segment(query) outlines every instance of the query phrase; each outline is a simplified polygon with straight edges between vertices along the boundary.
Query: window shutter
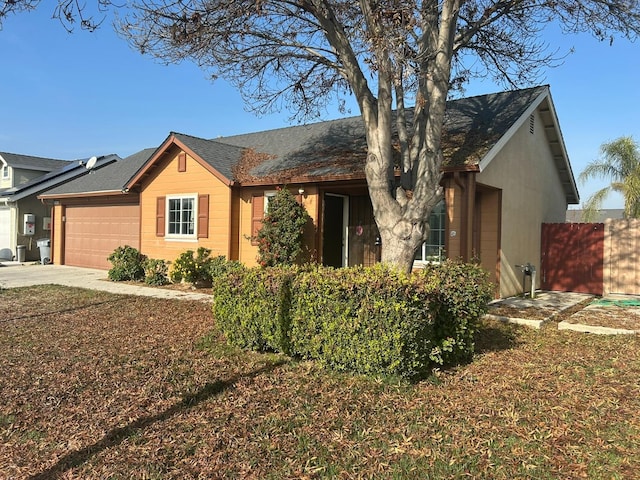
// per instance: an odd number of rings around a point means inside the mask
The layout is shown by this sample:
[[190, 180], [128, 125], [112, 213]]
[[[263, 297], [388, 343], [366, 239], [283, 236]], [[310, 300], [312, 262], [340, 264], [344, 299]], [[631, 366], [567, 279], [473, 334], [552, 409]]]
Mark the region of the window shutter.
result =
[[209, 218], [209, 194], [198, 195], [198, 215], [197, 238], [208, 238]]
[[182, 152], [181, 152], [178, 157], [178, 172], [186, 172], [186, 153]]
[[157, 197], [156, 216], [156, 236], [163, 237], [165, 236], [165, 217], [166, 201], [166, 197]]
[[251, 236], [251, 241], [252, 245], [258, 245], [257, 236], [259, 231], [262, 226], [262, 222], [264, 215], [264, 196], [260, 194], [261, 195], [252, 195], [252, 213]]

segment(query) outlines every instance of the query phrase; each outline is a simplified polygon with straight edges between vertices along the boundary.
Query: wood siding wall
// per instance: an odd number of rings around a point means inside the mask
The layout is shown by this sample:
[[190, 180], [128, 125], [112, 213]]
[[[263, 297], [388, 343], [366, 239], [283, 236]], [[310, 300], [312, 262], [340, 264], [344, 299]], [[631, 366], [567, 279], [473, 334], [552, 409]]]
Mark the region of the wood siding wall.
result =
[[[250, 240], [254, 234], [254, 227], [259, 211], [264, 209], [263, 198], [265, 192], [273, 191], [275, 187], [244, 188], [235, 195], [233, 208], [234, 214], [233, 218], [237, 220], [237, 225], [233, 225], [232, 230], [234, 237], [232, 241], [233, 248], [238, 260], [249, 266], [257, 266], [258, 246]], [[310, 215], [311, 220], [305, 228], [304, 241], [306, 259], [317, 259], [318, 241], [317, 229], [319, 214], [319, 196], [318, 187], [311, 185], [305, 185], [303, 195], [298, 194], [297, 187], [290, 190], [302, 204]]]
[[[201, 164], [189, 155], [181, 156], [185, 154], [174, 147], [168, 153], [166, 157], [144, 182], [140, 197], [141, 219], [141, 251], [148, 257], [173, 261], [183, 252], [189, 249], [196, 251], [199, 246], [211, 249], [212, 256], [223, 255], [231, 259], [233, 250], [230, 234], [231, 230], [232, 193], [230, 188], [219, 180]], [[172, 195], [209, 195], [209, 219], [206, 237], [184, 240], [172, 239], [157, 235], [156, 214], [158, 198]]]
[[478, 258], [482, 267], [489, 273], [489, 279], [496, 287], [495, 295], [499, 297], [500, 270], [500, 249], [501, 227], [501, 191], [497, 190], [484, 190], [476, 194], [476, 218], [474, 221], [474, 257]]

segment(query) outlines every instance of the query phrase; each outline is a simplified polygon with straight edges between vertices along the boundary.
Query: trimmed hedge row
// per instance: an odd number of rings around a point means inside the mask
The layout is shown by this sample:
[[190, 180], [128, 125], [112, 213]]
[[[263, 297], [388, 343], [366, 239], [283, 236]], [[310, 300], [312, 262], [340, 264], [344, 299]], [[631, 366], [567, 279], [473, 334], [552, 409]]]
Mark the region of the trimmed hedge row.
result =
[[339, 269], [315, 266], [259, 269], [238, 268], [214, 280], [213, 291], [214, 296], [213, 311], [218, 325], [231, 344], [256, 350], [272, 350], [298, 357], [316, 360], [331, 368], [370, 374], [397, 375], [408, 378], [417, 378], [428, 374], [434, 366], [451, 365], [472, 358], [478, 318], [484, 313], [492, 292], [486, 273], [474, 265], [447, 261], [410, 275], [379, 265], [370, 268], [358, 267]]

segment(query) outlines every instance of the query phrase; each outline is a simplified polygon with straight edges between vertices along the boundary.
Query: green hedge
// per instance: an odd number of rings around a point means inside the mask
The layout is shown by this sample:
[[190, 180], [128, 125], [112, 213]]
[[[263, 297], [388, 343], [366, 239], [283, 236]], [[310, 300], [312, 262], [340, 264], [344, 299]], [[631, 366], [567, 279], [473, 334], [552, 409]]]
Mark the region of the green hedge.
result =
[[213, 312], [218, 326], [224, 333], [230, 343], [240, 347], [260, 351], [271, 350], [289, 354], [289, 325], [290, 284], [295, 272], [294, 268], [250, 269], [237, 267], [229, 270], [227, 275], [221, 275], [213, 279]]
[[246, 269], [234, 271], [214, 283], [214, 314], [218, 324], [230, 342], [240, 347], [258, 350], [272, 350], [303, 358], [314, 359], [334, 369], [373, 374], [398, 375], [409, 378], [417, 378], [429, 373], [434, 366], [454, 364], [472, 358], [474, 345], [473, 341], [478, 319], [486, 309], [492, 291], [484, 272], [477, 266], [448, 261], [410, 275], [383, 266], [336, 269], [325, 267]]

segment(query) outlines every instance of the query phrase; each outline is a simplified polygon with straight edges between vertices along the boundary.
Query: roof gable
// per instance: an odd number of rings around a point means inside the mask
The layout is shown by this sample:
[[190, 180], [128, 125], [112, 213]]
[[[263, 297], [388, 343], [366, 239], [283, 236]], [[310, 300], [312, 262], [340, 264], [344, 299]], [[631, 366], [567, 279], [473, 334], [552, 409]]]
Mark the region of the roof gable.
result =
[[127, 184], [125, 188], [132, 188], [140, 183], [158, 164], [166, 153], [174, 146], [179, 148], [187, 153], [217, 178], [227, 185], [232, 185], [234, 176], [233, 172], [235, 167], [238, 163], [242, 154], [242, 149], [237, 147], [212, 140], [208, 140], [179, 133], [172, 132], [163, 143], [149, 158], [144, 164], [132, 177]]

